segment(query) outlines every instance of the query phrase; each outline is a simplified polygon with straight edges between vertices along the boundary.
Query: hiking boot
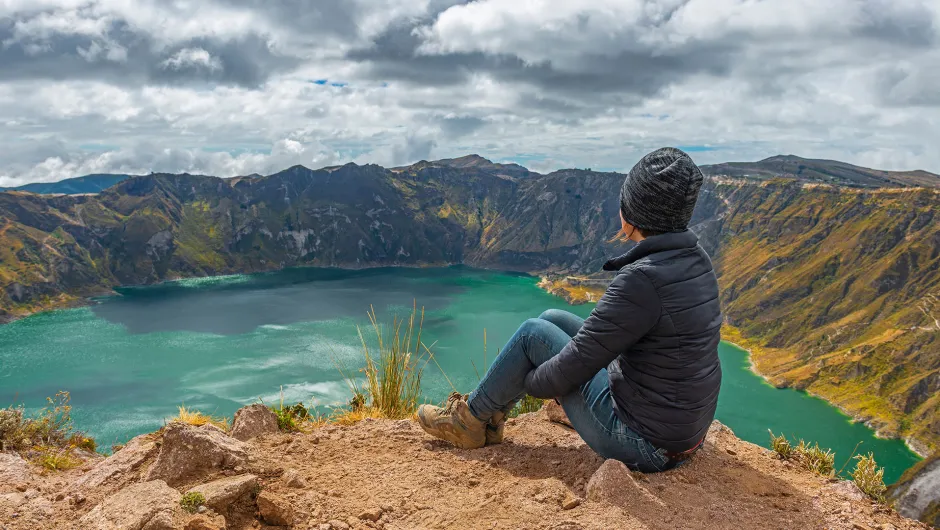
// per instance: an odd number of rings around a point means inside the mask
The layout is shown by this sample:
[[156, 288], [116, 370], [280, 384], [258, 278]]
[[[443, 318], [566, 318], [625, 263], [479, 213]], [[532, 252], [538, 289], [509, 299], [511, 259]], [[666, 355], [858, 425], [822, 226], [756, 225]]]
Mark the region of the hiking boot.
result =
[[497, 411], [486, 424], [486, 428], [485, 435], [486, 445], [490, 445], [499, 444], [503, 442], [506, 419], [508, 414], [501, 411]]
[[459, 448], [468, 449], [483, 447], [486, 442], [486, 423], [478, 419], [471, 413], [465, 396], [453, 391], [443, 408], [431, 405], [422, 405], [418, 410], [418, 421], [423, 430], [435, 437], [449, 441]]

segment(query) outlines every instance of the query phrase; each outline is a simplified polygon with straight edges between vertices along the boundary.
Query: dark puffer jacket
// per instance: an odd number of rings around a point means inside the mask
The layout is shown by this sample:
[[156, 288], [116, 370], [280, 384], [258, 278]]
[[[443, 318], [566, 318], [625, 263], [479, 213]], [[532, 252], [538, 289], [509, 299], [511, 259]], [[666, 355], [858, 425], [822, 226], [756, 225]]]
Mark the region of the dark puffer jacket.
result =
[[674, 453], [689, 450], [703, 438], [715, 415], [721, 380], [721, 370], [717, 351], [722, 320], [719, 304], [717, 283], [710, 259], [692, 232], [687, 231], [650, 237], [640, 242], [626, 254], [607, 263], [605, 269], [619, 272], [579, 332], [559, 354], [529, 374], [525, 390], [532, 396], [546, 398], [566, 395], [588, 381], [606, 366], [617, 413], [625, 424], [655, 446]]

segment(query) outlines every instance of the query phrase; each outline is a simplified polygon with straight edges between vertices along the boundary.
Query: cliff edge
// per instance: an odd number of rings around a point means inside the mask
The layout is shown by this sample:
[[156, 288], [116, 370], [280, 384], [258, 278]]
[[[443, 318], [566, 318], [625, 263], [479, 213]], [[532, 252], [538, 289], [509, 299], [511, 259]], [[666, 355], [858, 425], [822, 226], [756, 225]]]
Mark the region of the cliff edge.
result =
[[549, 420], [544, 409], [509, 421], [505, 444], [464, 451], [428, 437], [412, 420], [364, 420], [352, 426], [324, 425], [305, 433], [284, 434], [258, 406], [237, 416], [230, 435], [211, 425], [199, 427], [174, 423], [155, 433], [139, 436], [106, 459], [88, 454], [83, 467], [47, 474], [12, 453], [0, 454], [0, 528], [7, 530], [58, 528], [69, 529], [200, 530], [279, 528], [318, 529], [574, 529], [759, 528], [898, 529], [928, 528], [864, 496], [852, 483], [827, 479], [775, 457], [773, 452], [737, 439], [730, 430], [716, 421], [702, 450], [687, 464], [669, 472], [647, 475], [629, 472], [621, 463], [601, 459], [571, 430]]

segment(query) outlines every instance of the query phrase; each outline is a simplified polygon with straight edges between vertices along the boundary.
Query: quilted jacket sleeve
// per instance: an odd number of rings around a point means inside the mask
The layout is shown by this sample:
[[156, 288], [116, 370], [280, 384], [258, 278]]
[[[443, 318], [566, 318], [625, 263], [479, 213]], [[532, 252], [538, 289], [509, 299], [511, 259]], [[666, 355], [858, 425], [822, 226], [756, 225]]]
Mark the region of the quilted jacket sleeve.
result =
[[633, 345], [657, 323], [661, 314], [661, 303], [653, 284], [642, 271], [629, 267], [621, 271], [613, 281], [577, 334], [560, 353], [528, 374], [525, 381], [526, 393], [537, 398], [551, 398], [566, 395], [585, 383]]

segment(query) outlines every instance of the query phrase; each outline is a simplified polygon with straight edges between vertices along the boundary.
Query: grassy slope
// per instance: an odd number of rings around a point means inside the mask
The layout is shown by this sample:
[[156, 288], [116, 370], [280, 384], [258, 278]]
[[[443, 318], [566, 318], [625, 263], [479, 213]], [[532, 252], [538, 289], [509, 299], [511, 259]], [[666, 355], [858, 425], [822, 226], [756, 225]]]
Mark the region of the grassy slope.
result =
[[861, 192], [781, 184], [728, 190], [734, 206], [722, 221], [722, 240], [715, 260], [721, 283], [723, 306], [729, 320], [752, 343], [761, 346], [754, 350], [754, 364], [775, 383], [807, 389], [868, 420], [884, 434], [915, 437], [936, 448], [940, 433], [940, 331], [934, 318], [940, 317], [940, 225], [936, 220], [940, 195], [931, 190]]

